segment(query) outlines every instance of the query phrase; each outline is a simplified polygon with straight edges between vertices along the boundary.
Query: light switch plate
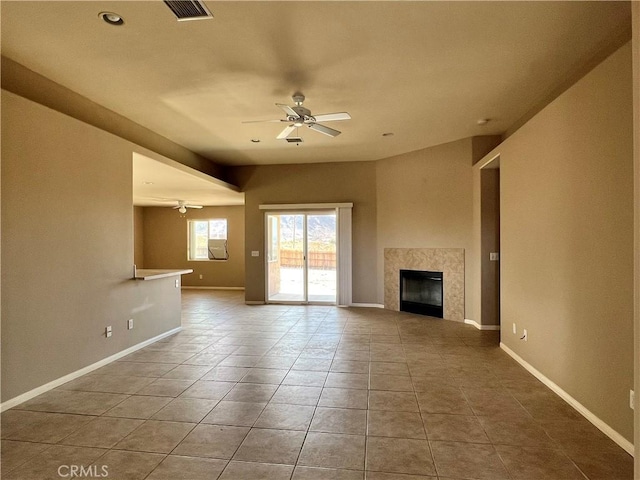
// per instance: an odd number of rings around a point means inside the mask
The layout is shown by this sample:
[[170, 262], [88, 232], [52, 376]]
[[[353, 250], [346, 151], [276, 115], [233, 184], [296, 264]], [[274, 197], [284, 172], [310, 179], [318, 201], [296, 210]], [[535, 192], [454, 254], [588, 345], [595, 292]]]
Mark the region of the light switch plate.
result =
[[251, 251], [251, 256], [254, 257], [259, 257], [259, 251]]
[[499, 259], [499, 252], [491, 252], [490, 255], [490, 261], [498, 261]]

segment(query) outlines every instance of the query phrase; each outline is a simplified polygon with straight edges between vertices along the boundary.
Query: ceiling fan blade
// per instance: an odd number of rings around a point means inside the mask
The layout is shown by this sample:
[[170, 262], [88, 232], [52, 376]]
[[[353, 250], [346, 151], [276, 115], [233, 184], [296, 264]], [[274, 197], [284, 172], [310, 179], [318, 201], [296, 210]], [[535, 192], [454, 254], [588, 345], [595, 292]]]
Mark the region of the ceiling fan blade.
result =
[[286, 119], [280, 119], [278, 120], [264, 120], [244, 121], [240, 122], [244, 124], [253, 123], [279, 123], [285, 121], [289, 121]]
[[341, 132], [323, 125], [315, 123], [308, 125], [310, 129], [314, 130], [320, 133], [333, 137], [335, 137], [341, 134]]
[[288, 126], [275, 138], [280, 139], [285, 139], [291, 133], [296, 129], [296, 127], [292, 125]]
[[346, 112], [337, 112], [339, 113], [334, 113], [314, 115], [315, 120], [320, 122], [327, 121], [350, 120], [351, 118], [350, 114]]
[[183, 205], [187, 208], [202, 209], [203, 207], [204, 206], [198, 205]]
[[280, 104], [276, 103], [275, 105], [282, 109], [286, 114], [292, 116], [299, 117], [298, 113], [289, 106], [285, 104]]

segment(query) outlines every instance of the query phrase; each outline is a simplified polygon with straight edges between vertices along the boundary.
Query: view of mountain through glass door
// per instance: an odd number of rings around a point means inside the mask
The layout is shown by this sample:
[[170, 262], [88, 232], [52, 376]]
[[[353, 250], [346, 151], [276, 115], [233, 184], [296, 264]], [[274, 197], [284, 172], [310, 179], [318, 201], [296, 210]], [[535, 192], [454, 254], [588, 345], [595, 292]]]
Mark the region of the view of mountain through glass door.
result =
[[267, 213], [267, 285], [269, 302], [336, 303], [337, 281], [337, 242], [336, 211], [301, 213]]

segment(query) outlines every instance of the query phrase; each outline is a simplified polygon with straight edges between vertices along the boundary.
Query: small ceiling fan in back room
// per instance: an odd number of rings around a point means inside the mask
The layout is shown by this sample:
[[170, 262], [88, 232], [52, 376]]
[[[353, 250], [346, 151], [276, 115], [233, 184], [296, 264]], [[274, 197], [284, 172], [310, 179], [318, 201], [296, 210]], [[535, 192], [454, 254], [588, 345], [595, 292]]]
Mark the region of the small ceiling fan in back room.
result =
[[173, 209], [177, 209], [181, 214], [185, 214], [187, 210], [187, 208], [202, 209], [204, 207], [201, 205], [194, 205], [190, 204], [185, 201], [181, 200], [178, 200], [178, 205], [172, 207]]
[[325, 122], [352, 119], [348, 112], [344, 112], [330, 113], [326, 114], [312, 115], [311, 111], [303, 106], [305, 96], [298, 92], [291, 97], [295, 105], [291, 106], [277, 103], [275, 105], [283, 110], [286, 114], [286, 118], [275, 120], [265, 120], [245, 121], [241, 123], [283, 122], [290, 124], [275, 138], [285, 140], [291, 143], [299, 143], [304, 140], [298, 136], [290, 136], [297, 128], [305, 126], [315, 131], [334, 138], [342, 133], [332, 128], [323, 125], [317, 122]]

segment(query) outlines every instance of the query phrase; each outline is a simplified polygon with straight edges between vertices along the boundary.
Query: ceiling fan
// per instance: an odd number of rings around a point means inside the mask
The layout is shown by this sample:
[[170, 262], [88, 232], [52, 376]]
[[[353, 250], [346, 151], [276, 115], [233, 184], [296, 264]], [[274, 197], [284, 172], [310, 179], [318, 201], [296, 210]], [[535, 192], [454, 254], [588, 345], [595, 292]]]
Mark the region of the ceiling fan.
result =
[[275, 105], [282, 109], [286, 113], [286, 118], [277, 120], [268, 120], [246, 121], [241, 123], [278, 122], [285, 122], [290, 124], [275, 138], [280, 139], [284, 139], [288, 141], [297, 143], [303, 140], [299, 137], [289, 137], [290, 134], [299, 127], [305, 126], [320, 133], [333, 137], [340, 135], [340, 131], [333, 129], [317, 122], [321, 122], [343, 120], [348, 120], [352, 117], [346, 112], [342, 112], [316, 115], [312, 115], [311, 111], [303, 106], [305, 96], [298, 92], [291, 97], [295, 105], [293, 106], [276, 103]]
[[179, 210], [178, 211], [182, 214], [186, 213], [188, 207], [189, 208], [200, 209], [204, 207], [201, 205], [192, 205], [182, 200], [178, 200], [178, 205], [171, 208]]

